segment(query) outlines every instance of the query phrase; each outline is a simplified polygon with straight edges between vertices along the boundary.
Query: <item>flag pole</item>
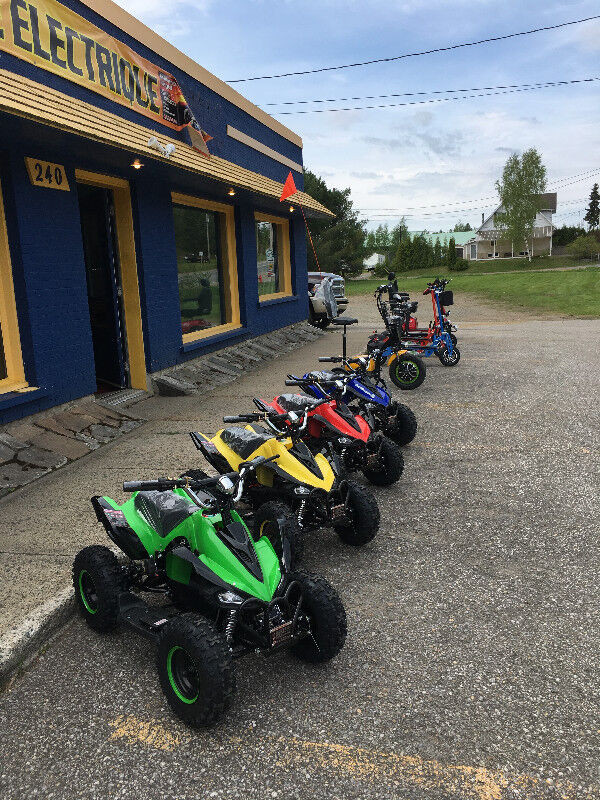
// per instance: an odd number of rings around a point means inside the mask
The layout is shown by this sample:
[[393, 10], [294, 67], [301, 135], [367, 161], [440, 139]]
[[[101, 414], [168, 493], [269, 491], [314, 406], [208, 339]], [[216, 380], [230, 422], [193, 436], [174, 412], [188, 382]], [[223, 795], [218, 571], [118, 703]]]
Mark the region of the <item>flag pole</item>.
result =
[[[292, 172], [290, 171], [286, 180], [284, 186], [280, 199], [280, 203], [286, 200], [293, 195], [298, 193], [298, 191], [294, 181]], [[300, 200], [296, 200], [300, 207], [308, 236], [320, 276], [322, 272], [311, 233], [308, 224], [303, 206]]]

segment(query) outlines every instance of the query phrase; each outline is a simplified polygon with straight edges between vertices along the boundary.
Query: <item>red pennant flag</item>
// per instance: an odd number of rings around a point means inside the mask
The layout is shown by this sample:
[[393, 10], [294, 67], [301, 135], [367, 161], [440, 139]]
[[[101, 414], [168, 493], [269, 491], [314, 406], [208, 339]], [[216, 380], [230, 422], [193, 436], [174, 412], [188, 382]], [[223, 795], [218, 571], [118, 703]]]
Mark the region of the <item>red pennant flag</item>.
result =
[[293, 177], [291, 170], [285, 182], [282, 193], [280, 198], [280, 202], [284, 202], [287, 198], [294, 194], [298, 191], [295, 185]]

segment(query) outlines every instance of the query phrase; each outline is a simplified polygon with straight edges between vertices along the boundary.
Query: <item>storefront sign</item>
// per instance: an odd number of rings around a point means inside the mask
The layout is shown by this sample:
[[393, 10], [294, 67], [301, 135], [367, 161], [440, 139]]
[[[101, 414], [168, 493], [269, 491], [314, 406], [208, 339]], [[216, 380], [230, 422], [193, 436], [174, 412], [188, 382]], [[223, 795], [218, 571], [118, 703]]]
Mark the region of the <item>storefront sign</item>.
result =
[[188, 127], [193, 146], [209, 156], [206, 143], [211, 137], [203, 133], [185, 99], [176, 78], [137, 54], [127, 46], [55, 0], [0, 0], [0, 49], [102, 95], [168, 127], [180, 131]]
[[26, 158], [25, 160], [28, 173], [32, 184], [39, 187], [50, 188], [65, 191], [70, 191], [70, 187], [66, 175], [65, 169], [63, 165], [51, 163], [33, 158]]

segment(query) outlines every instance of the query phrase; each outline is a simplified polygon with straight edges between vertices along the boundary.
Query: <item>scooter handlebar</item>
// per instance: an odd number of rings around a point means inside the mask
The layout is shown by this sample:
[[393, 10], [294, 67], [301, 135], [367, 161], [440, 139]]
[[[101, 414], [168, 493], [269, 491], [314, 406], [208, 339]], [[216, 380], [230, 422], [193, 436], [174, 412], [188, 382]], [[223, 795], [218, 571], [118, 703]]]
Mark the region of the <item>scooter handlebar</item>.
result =
[[318, 361], [324, 363], [339, 363], [343, 361], [343, 358], [340, 356], [328, 356], [326, 357], [320, 357], [319, 356]]

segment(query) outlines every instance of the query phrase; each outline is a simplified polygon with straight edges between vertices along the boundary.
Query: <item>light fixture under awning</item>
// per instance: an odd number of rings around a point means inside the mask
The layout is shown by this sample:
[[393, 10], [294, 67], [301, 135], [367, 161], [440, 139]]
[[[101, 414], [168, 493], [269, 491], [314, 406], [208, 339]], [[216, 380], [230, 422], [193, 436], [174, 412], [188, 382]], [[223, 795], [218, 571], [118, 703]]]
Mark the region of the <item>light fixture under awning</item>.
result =
[[[132, 122], [88, 103], [69, 96], [49, 87], [0, 68], [0, 112], [12, 114], [105, 144], [121, 148], [146, 158], [164, 162], [164, 158], [148, 145], [149, 139], [157, 134], [154, 130]], [[208, 158], [179, 140], [161, 134], [160, 139], [163, 144], [173, 143], [176, 148], [168, 164], [215, 181], [279, 200], [283, 184], [214, 155]], [[293, 199], [302, 204], [310, 216], [331, 217], [335, 216], [319, 202], [303, 192], [298, 192]]]

